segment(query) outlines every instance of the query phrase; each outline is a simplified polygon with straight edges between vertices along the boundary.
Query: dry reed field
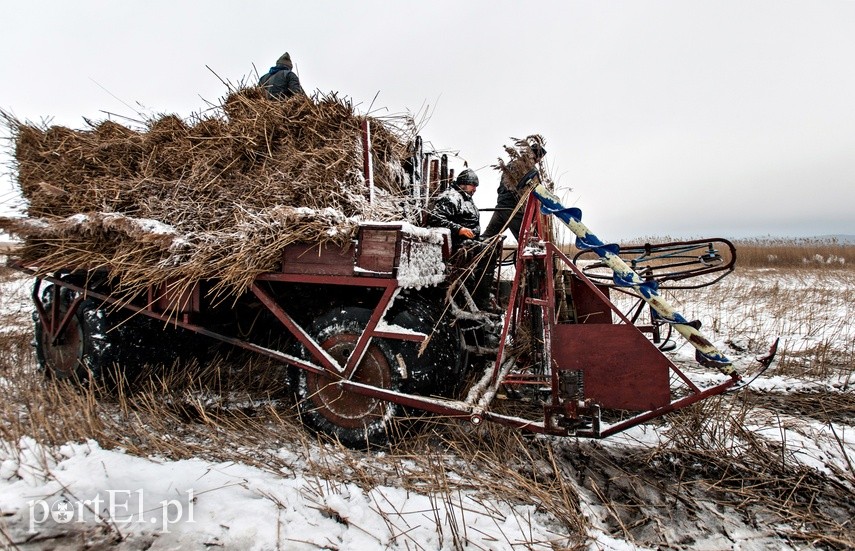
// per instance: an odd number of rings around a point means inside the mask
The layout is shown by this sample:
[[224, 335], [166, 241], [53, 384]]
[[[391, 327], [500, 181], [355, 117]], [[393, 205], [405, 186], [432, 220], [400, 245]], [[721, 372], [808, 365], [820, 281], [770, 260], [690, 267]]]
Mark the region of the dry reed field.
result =
[[[796, 268], [837, 270], [842, 269], [852, 269], [855, 261], [855, 244], [831, 238], [768, 238], [764, 239], [732, 239], [738, 250], [738, 265], [742, 268]], [[646, 243], [662, 243], [680, 240], [667, 237], [648, 237], [629, 240], [624, 245], [640, 245]]]
[[[496, 426], [475, 427], [457, 421], [432, 418], [385, 453], [356, 452], [310, 437], [301, 427], [276, 365], [243, 355], [226, 353], [207, 363], [154, 369], [136, 385], [111, 392], [98, 388], [81, 389], [44, 380], [35, 369], [27, 278], [0, 269], [2, 328], [0, 338], [1, 484], [19, 484], [28, 479], [60, 480], [59, 462], [74, 442], [168, 465], [183, 461], [205, 461], [213, 471], [238, 464], [280, 480], [305, 480], [299, 499], [341, 530], [363, 534], [366, 520], [343, 512], [340, 503], [357, 489], [374, 499], [361, 506], [381, 519], [393, 537], [374, 544], [396, 549], [842, 549], [855, 548], [855, 468], [855, 404], [851, 318], [855, 302], [855, 278], [849, 270], [753, 269], [740, 270], [714, 287], [669, 297], [727, 341], [728, 351], [761, 351], [771, 336], [782, 336], [780, 361], [747, 389], [706, 402], [603, 441], [535, 437]], [[157, 548], [158, 539], [109, 522], [76, 525], [64, 531], [27, 533], [21, 525], [21, 511], [3, 510], [0, 519], [0, 545], [9, 549]], [[417, 520], [392, 505], [390, 488], [427, 499]], [[271, 488], [257, 493], [277, 516], [263, 521], [283, 530], [279, 518], [291, 510]], [[323, 547], [288, 540], [279, 535], [260, 548], [348, 548], [343, 539]], [[193, 548], [238, 548], [242, 545], [200, 534]], [[472, 522], [476, 509], [488, 511], [496, 526], [489, 537]], [[671, 356], [690, 370], [685, 346]]]
[[786, 239], [770, 240], [735, 240], [739, 251], [739, 265], [743, 267], [795, 268], [800, 267], [807, 268], [852, 269], [855, 258], [855, 245], [830, 239]]
[[[751, 357], [765, 352], [774, 337], [782, 338], [777, 363], [740, 392], [724, 395], [602, 441], [536, 436], [489, 424], [478, 426], [436, 416], [422, 418], [388, 450], [362, 453], [310, 435], [300, 424], [284, 367], [247, 353], [211, 345], [204, 356], [167, 366], [147, 365], [139, 378], [110, 386], [66, 384], [39, 374], [34, 356], [31, 279], [2, 267], [0, 274], [0, 545], [9, 549], [168, 549], [537, 549], [846, 549], [855, 547], [855, 436], [855, 328], [855, 273], [851, 269], [854, 247], [833, 242], [766, 241], [737, 243], [737, 271], [713, 287], [664, 293], [686, 318], [696, 319], [749, 379], [758, 370]], [[237, 89], [206, 115], [185, 122], [169, 115], [149, 122], [139, 132], [108, 121], [83, 131], [33, 125], [4, 117], [14, 134], [18, 179], [29, 204], [26, 219], [0, 218], [0, 227], [26, 238], [19, 256], [38, 264], [43, 273], [65, 266], [103, 268], [119, 279], [128, 296], [158, 282], [178, 281], [185, 286], [216, 275], [223, 295], [239, 294], [257, 274], [268, 270], [288, 244], [349, 240], [359, 220], [401, 220], [412, 214], [400, 189], [412, 122], [373, 120], [377, 202], [366, 199], [361, 154], [361, 115], [336, 95], [270, 103], [255, 89]], [[165, 499], [189, 484], [205, 487], [183, 505], [196, 505], [199, 518], [160, 532], [90, 509], [86, 522], [33, 524], [33, 499], [74, 500], [117, 484], [134, 485]], [[682, 368], [704, 378], [690, 346], [683, 343], [668, 355]]]

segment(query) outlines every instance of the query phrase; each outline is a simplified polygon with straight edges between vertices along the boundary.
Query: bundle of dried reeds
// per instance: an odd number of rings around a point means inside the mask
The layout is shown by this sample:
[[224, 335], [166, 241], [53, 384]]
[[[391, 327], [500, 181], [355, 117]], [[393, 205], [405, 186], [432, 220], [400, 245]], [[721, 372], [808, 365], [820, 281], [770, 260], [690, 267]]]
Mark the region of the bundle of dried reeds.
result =
[[[505, 145], [504, 149], [509, 159], [506, 163], [501, 157], [493, 167], [501, 173], [502, 182], [506, 185], [511, 184], [515, 186], [537, 163], [534, 147], [538, 146], [542, 147], [545, 142], [543, 136], [538, 134], [534, 134], [522, 139], [516, 138], [511, 138], [513, 141], [513, 146]], [[525, 191], [510, 187], [511, 191], [516, 191], [519, 196]]]
[[219, 278], [230, 292], [242, 290], [259, 272], [272, 270], [286, 245], [296, 242], [346, 241], [360, 219], [385, 221], [403, 218], [400, 208], [406, 183], [401, 161], [406, 155], [414, 127], [409, 119], [371, 120], [375, 199], [371, 204], [363, 172], [361, 117], [350, 102], [335, 95], [298, 96], [285, 101], [269, 101], [258, 88], [241, 88], [227, 95], [218, 107], [185, 121], [173, 114], [147, 121], [141, 132], [110, 121], [91, 123], [87, 131], [25, 123], [7, 114], [2, 115], [13, 136], [18, 184], [28, 203], [27, 219], [0, 219], [0, 228], [27, 238], [20, 256], [46, 272], [73, 267], [107, 268], [129, 290], [168, 280], [190, 282], [209, 277]]

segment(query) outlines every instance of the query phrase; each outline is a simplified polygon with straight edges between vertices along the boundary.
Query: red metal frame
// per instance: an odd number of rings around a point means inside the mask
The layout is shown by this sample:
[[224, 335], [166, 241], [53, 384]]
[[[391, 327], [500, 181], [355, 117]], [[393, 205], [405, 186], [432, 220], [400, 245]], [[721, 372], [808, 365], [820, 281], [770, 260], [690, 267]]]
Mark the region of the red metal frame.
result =
[[[549, 223], [539, 212], [537, 199], [530, 198], [526, 204], [517, 252], [516, 272], [504, 321], [496, 360], [470, 390], [464, 401], [407, 394], [354, 382], [352, 377], [373, 338], [423, 341], [425, 335], [377, 329], [383, 316], [395, 299], [399, 289], [393, 270], [359, 275], [356, 269], [338, 269], [338, 274], [317, 274], [299, 266], [284, 266], [282, 271], [258, 276], [250, 288], [255, 297], [310, 354], [309, 361], [210, 330], [185, 315], [177, 316], [161, 303], [165, 289], [152, 289], [144, 306], [120, 302], [117, 298], [58, 277], [38, 277], [32, 295], [45, 332], [54, 343], [67, 328], [81, 299], [91, 297], [257, 353], [328, 378], [344, 390], [451, 417], [467, 418], [476, 423], [486, 420], [537, 433], [604, 437], [726, 391], [738, 381], [734, 378], [702, 391], [679, 369], [642, 335], [598, 287], [593, 283], [548, 238]], [[287, 313], [263, 284], [276, 282], [376, 288], [379, 295], [368, 322], [343, 366], [325, 352], [317, 341]], [[580, 401], [560, 393], [562, 373], [575, 373], [578, 364], [585, 377], [595, 378], [591, 371], [585, 371], [588, 363], [606, 371], [604, 377], [627, 375], [636, 386], [627, 395], [661, 392], [661, 380], [646, 382], [645, 372], [658, 372], [663, 364], [686, 384], [689, 395], [674, 401], [670, 401], [670, 377], [664, 378], [669, 392], [666, 402], [654, 401], [648, 410], [614, 425], [601, 427], [599, 421], [600, 398], [585, 394]], [[556, 301], [554, 272], [557, 265], [570, 271], [576, 284], [573, 292], [608, 314], [590, 318], [576, 325], [577, 333], [600, 347], [623, 348], [597, 363], [598, 346], [584, 346], [574, 351], [571, 359], [562, 348], [573, 335], [570, 325], [560, 325], [556, 319]], [[543, 346], [536, 359], [543, 368], [543, 374], [513, 373], [506, 352], [506, 339], [532, 310], [540, 311]], [[542, 420], [532, 420], [491, 412], [488, 406], [502, 386], [549, 384], [551, 392]], [[41, 279], [56, 284], [49, 316], [39, 295]], [[533, 290], [523, 284], [523, 274], [533, 265], [543, 277], [542, 284]], [[60, 321], [60, 286], [78, 293]], [[195, 311], [202, 308], [197, 285], [189, 296], [173, 297]], [[351, 258], [356, 266], [356, 254], [350, 251], [331, 251], [331, 259]], [[318, 257], [306, 255], [306, 262], [317, 267]], [[289, 262], [299, 265], [301, 256], [289, 257]], [[399, 253], [400, 243], [389, 242]]]
[[[600, 378], [612, 382], [609, 391], [620, 398], [621, 389], [615, 387], [619, 374], [634, 377], [635, 388], [630, 389], [631, 397], [637, 399], [652, 393], [659, 396], [652, 407], [631, 418], [601, 429], [595, 421], [590, 430], [577, 430], [576, 435], [605, 437], [665, 414], [685, 407], [712, 396], [724, 393], [738, 382], [738, 377], [732, 377], [702, 392], [693, 381], [642, 334], [610, 299], [561, 251], [549, 239], [545, 230], [548, 226], [538, 211], [539, 202], [531, 197], [527, 202], [520, 233], [515, 267], [517, 275], [514, 279], [503, 327], [498, 356], [493, 369], [493, 378], [501, 385], [524, 385], [541, 384], [543, 380], [531, 375], [500, 374], [506, 339], [522, 314], [521, 310], [524, 305], [539, 305], [543, 319], [543, 363], [551, 367], [550, 380], [552, 392], [551, 405], [545, 407], [544, 423], [546, 432], [554, 432], [551, 422], [555, 413], [562, 412], [571, 416], [581, 413], [594, 413], [604, 400], [594, 401], [586, 394], [585, 404], [563, 403], [558, 391], [562, 364], [569, 364], [568, 357], [580, 364], [599, 364], [605, 371]], [[568, 269], [576, 279], [574, 301], [582, 298], [601, 307], [608, 316], [599, 315], [593, 320], [572, 324], [574, 330], [582, 329], [589, 333], [587, 346], [580, 346], [572, 350], [554, 350], [555, 330], [570, 329], [572, 325], [558, 326], [555, 317], [555, 295], [554, 270], [558, 265]], [[543, 297], [534, 298], [526, 296], [521, 282], [527, 263], [540, 263], [546, 284], [539, 290]], [[674, 374], [686, 385], [689, 395], [674, 401], [662, 394], [671, 390], [669, 372]], [[622, 365], [609, 366], [601, 361], [603, 349], [608, 349], [613, 358], [624, 354], [630, 361]], [[652, 383], [647, 375], [659, 372], [658, 381]], [[620, 343], [633, 343], [631, 347], [619, 350]], [[617, 319], [618, 323], [612, 323], [612, 315]]]

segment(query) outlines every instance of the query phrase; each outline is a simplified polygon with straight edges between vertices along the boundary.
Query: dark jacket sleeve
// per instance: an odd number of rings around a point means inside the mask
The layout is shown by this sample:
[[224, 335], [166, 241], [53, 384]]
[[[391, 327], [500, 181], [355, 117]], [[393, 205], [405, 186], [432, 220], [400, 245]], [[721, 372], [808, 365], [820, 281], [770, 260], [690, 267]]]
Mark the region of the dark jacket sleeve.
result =
[[462, 225], [453, 221], [458, 215], [459, 210], [453, 201], [447, 195], [443, 194], [438, 197], [433, 208], [430, 213], [428, 225], [432, 227], [440, 227], [447, 228], [452, 231], [452, 236], [457, 236]]
[[293, 71], [289, 71], [287, 76], [285, 85], [286, 93], [290, 97], [297, 94], [306, 95], [300, 83], [299, 78]]

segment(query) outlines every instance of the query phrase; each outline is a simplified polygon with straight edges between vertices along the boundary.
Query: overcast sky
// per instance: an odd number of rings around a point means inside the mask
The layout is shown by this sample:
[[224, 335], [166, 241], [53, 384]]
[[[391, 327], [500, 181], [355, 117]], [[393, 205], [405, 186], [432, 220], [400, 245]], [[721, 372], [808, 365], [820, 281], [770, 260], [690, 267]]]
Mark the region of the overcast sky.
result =
[[[855, 1], [825, 1], [568, 1], [282, 1], [3, 1], [0, 23], [0, 107], [21, 118], [83, 128], [83, 117], [101, 119], [109, 112], [136, 118], [136, 112], [191, 114], [224, 96], [226, 89], [212, 72], [233, 83], [266, 71], [285, 50], [290, 52], [305, 89], [349, 95], [362, 109], [384, 107], [387, 114], [430, 111], [422, 135], [437, 147], [457, 149], [482, 180], [475, 203], [492, 208], [498, 174], [490, 168], [511, 138], [538, 132], [546, 137], [550, 171], [567, 202], [583, 209], [585, 222], [602, 238], [612, 240], [641, 236], [807, 236], [855, 232]], [[8, 175], [0, 183], [0, 210], [12, 203]]]

